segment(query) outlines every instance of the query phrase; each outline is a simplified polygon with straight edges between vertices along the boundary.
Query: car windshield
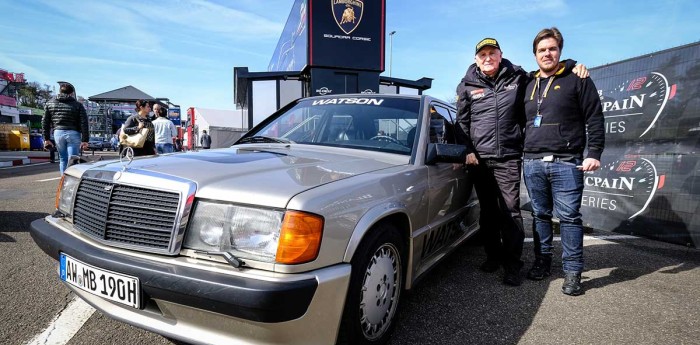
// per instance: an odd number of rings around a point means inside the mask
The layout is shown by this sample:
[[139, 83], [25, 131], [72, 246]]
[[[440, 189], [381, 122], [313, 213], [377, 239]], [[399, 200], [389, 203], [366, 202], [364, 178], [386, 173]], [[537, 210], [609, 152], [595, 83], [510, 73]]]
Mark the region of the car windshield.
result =
[[309, 144], [360, 149], [410, 155], [416, 127], [420, 104], [419, 99], [385, 97], [346, 97], [340, 96], [336, 98], [325, 98], [302, 100], [288, 110], [269, 118], [238, 141], [239, 144], [252, 142]]

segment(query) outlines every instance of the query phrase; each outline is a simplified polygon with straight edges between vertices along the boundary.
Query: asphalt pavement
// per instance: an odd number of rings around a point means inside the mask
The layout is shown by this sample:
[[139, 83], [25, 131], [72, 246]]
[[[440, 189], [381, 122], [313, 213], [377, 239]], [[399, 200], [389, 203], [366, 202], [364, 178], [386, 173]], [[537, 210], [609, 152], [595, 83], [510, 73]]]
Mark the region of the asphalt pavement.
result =
[[[469, 241], [425, 277], [415, 289], [404, 295], [391, 345], [412, 344], [700, 344], [700, 253], [698, 249], [606, 232], [594, 231], [586, 235], [585, 247], [586, 270], [583, 275], [585, 294], [577, 297], [564, 296], [560, 290], [563, 279], [560, 260], [556, 258], [552, 277], [538, 282], [525, 280], [520, 288], [501, 284], [503, 272], [483, 273], [477, 269], [485, 257], [477, 239]], [[0, 169], [0, 277], [0, 344], [27, 344], [65, 310], [74, 295], [58, 281], [55, 262], [36, 247], [28, 233], [29, 223], [53, 211], [54, 194], [59, 175], [57, 164], [41, 163]], [[118, 322], [95, 311], [72, 337], [62, 344], [172, 344], [167, 338]], [[524, 250], [526, 268], [533, 263], [532, 242], [527, 241]], [[531, 238], [531, 221], [526, 213], [526, 237]], [[560, 242], [555, 242], [555, 257], [561, 254]], [[110, 159], [113, 154], [105, 152], [103, 159]]]
[[[477, 269], [486, 256], [476, 240], [467, 243], [432, 272], [407, 298], [399, 316], [399, 322], [391, 344], [663, 344], [700, 344], [700, 251], [673, 244], [597, 231], [586, 235], [584, 252], [586, 268], [582, 278], [585, 295], [573, 297], [562, 294], [563, 273], [561, 269], [561, 244], [555, 243], [555, 258], [551, 277], [542, 281], [524, 280], [521, 287], [506, 286], [501, 283], [503, 272], [485, 273]], [[526, 241], [523, 258], [527, 269], [534, 262], [533, 243]], [[531, 218], [525, 213], [526, 237], [531, 238]]]

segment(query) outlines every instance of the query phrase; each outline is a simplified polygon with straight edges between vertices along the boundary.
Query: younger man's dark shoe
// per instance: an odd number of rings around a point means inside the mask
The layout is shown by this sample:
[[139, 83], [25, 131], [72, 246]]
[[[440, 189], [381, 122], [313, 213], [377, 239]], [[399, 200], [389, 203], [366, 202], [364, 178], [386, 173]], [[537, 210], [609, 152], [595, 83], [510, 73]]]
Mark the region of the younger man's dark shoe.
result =
[[500, 266], [500, 262], [493, 260], [488, 260], [486, 261], [480, 265], [479, 269], [484, 272], [489, 273], [490, 273], [494, 272], [498, 270]]
[[520, 286], [522, 282], [519, 271], [511, 270], [506, 270], [504, 277], [503, 282], [505, 285], [516, 286]]
[[543, 279], [546, 277], [550, 276], [551, 272], [551, 257], [543, 256], [537, 256], [535, 262], [529, 272], [528, 270], [527, 277], [529, 279], [538, 281]]
[[567, 295], [573, 296], [577, 296], [583, 293], [581, 282], [581, 277], [580, 273], [570, 272], [566, 272], [564, 282], [562, 286], [562, 292]]

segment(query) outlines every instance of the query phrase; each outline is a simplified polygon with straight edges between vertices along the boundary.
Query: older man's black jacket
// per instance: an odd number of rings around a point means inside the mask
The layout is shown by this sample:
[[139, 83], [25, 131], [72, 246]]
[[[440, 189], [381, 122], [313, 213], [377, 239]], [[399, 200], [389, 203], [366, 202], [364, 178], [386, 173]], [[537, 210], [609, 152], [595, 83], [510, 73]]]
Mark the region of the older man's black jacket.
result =
[[42, 119], [42, 127], [44, 140], [50, 140], [50, 131], [52, 127], [58, 130], [74, 130], [81, 133], [81, 142], [89, 142], [89, 131], [87, 114], [85, 109], [82, 104], [77, 101], [71, 96], [63, 94], [59, 94], [54, 98], [48, 101], [44, 107], [45, 113]]
[[523, 132], [525, 117], [523, 102], [524, 89], [529, 78], [526, 72], [519, 66], [513, 65], [508, 59], [502, 59], [498, 73], [494, 79], [486, 77], [478, 68], [475, 63], [470, 66], [457, 88], [458, 99], [457, 103], [458, 113], [457, 120], [461, 128], [460, 135], [462, 143], [466, 145], [468, 153], [475, 153], [482, 158], [492, 158], [521, 157], [523, 147]]

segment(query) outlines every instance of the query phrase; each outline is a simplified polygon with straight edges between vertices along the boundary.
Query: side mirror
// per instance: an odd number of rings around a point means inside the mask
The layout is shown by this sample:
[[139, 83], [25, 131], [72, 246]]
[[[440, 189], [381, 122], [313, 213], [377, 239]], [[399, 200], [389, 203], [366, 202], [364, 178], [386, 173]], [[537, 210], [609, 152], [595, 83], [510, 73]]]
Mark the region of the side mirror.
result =
[[426, 161], [426, 165], [432, 165], [438, 163], [464, 163], [466, 159], [466, 148], [464, 145], [450, 144], [429, 143], [427, 148]]

